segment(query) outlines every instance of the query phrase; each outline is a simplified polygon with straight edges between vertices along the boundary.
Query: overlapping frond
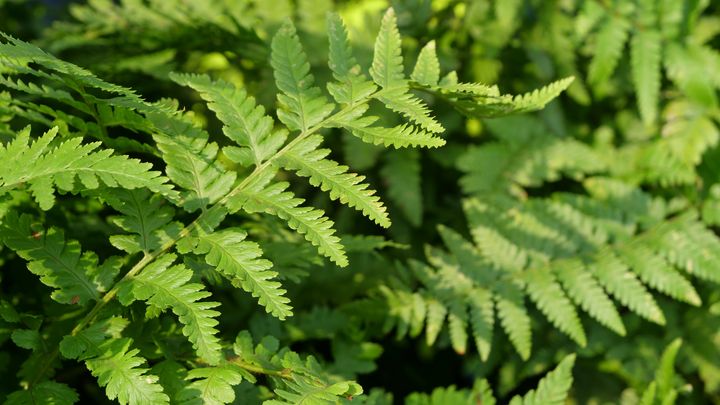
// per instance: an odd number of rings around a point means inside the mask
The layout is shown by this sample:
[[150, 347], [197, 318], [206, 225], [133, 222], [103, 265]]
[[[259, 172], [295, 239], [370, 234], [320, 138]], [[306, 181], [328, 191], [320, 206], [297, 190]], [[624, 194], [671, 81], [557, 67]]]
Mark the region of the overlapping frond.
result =
[[322, 136], [315, 135], [305, 139], [294, 145], [278, 159], [278, 164], [285, 169], [296, 171], [298, 175], [309, 178], [310, 183], [319, 187], [324, 191], [328, 191], [331, 198], [358, 210], [381, 226], [390, 227], [390, 222], [384, 206], [373, 190], [368, 189], [368, 183], [363, 183], [364, 177], [356, 174], [347, 172], [348, 168], [326, 158], [330, 151], [329, 149], [318, 149], [322, 141]]
[[171, 207], [163, 204], [163, 199], [157, 195], [153, 196], [145, 190], [110, 189], [102, 194], [101, 198], [122, 215], [112, 217], [110, 221], [128, 234], [111, 236], [110, 241], [112, 245], [130, 254], [141, 252], [149, 253], [161, 247], [163, 243], [177, 235], [181, 226], [177, 223], [171, 223], [175, 213]]
[[200, 357], [205, 361], [211, 364], [217, 364], [221, 358], [221, 348], [219, 340], [216, 336], [218, 322], [215, 318], [221, 314], [215, 309], [220, 303], [202, 300], [212, 295], [205, 290], [202, 284], [189, 282], [192, 277], [192, 271], [181, 264], [171, 266], [176, 258], [174, 254], [167, 254], [157, 259], [142, 272], [120, 284], [118, 295], [120, 302], [127, 306], [138, 300], [148, 303], [147, 316], [152, 317], [169, 308], [177, 315], [180, 322], [183, 326], [182, 332], [190, 341]]
[[293, 193], [287, 190], [289, 184], [285, 182], [265, 184], [259, 182], [238, 192], [228, 202], [228, 206], [233, 212], [242, 209], [247, 212], [264, 212], [278, 217], [288, 222], [289, 227], [304, 235], [307, 240], [317, 247], [320, 253], [342, 267], [348, 264], [346, 255], [338, 237], [334, 235], [335, 231], [332, 227], [334, 223], [324, 215], [322, 210], [301, 206], [305, 200], [295, 197]]
[[175, 74], [170, 77], [180, 84], [186, 85], [199, 92], [201, 96], [208, 104], [208, 108], [215, 112], [217, 116], [224, 124], [223, 133], [238, 145], [226, 148], [224, 152], [233, 160], [245, 166], [253, 164], [259, 165], [277, 152], [286, 140], [287, 132], [283, 130], [274, 130], [274, 120], [266, 114], [264, 108], [256, 103], [253, 97], [249, 96], [246, 91], [222, 80], [213, 81], [206, 75]]
[[97, 322], [88, 328], [76, 334], [65, 337], [61, 343], [60, 348], [62, 355], [67, 358], [84, 361], [88, 369], [98, 380], [98, 384], [105, 389], [107, 397], [111, 400], [116, 400], [121, 404], [168, 404], [169, 400], [158, 380], [157, 376], [149, 373], [149, 369], [142, 366], [147, 362], [139, 354], [139, 350], [131, 347], [132, 339], [120, 337], [120, 333], [127, 325], [127, 320], [117, 317], [111, 317]]
[[96, 301], [108, 290], [119, 270], [119, 265], [109, 258], [103, 265], [98, 265], [98, 256], [91, 252], [82, 252], [80, 244], [74, 240], [66, 241], [62, 230], [55, 228], [44, 229], [40, 223], [36, 222], [28, 215], [18, 216], [10, 212], [3, 220], [0, 230], [0, 238], [5, 245], [27, 261], [28, 270], [40, 277], [40, 282], [54, 289], [51, 296], [55, 301], [65, 304], [78, 304], [83, 305], [90, 301]]
[[244, 231], [232, 228], [198, 236], [198, 245], [194, 253], [206, 255], [205, 260], [221, 274], [230, 280], [234, 286], [241, 288], [258, 298], [258, 302], [271, 314], [281, 319], [292, 315], [292, 309], [289, 304], [289, 299], [284, 296], [286, 292], [276, 280], [277, 272], [271, 270], [272, 262], [261, 258], [263, 252], [256, 243], [245, 240], [247, 235]]
[[153, 137], [166, 165], [165, 172], [172, 182], [184, 190], [179, 192], [178, 202], [185, 210], [192, 212], [215, 203], [229, 191], [236, 177], [235, 172], [226, 170], [218, 160], [218, 145], [208, 141], [209, 136], [206, 132], [182, 116], [178, 115], [156, 114], [147, 115], [153, 126]]

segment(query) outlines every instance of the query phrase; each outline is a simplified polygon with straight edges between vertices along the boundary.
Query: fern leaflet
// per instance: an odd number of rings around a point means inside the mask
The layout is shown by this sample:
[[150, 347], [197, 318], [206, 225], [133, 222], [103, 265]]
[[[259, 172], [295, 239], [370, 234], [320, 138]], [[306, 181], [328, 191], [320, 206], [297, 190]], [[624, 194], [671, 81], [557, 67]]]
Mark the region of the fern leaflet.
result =
[[276, 84], [278, 88], [282, 93], [277, 95], [280, 106], [277, 117], [292, 130], [299, 130], [304, 133], [310, 128], [318, 124], [332, 112], [334, 105], [328, 102], [322, 94], [320, 88], [312, 86], [314, 79], [310, 72], [310, 66], [294, 27], [291, 22], [285, 22], [273, 38], [272, 43], [271, 63], [273, 67]]
[[202, 284], [188, 283], [192, 277], [192, 272], [183, 265], [177, 265], [170, 267], [175, 260], [175, 255], [167, 254], [157, 259], [141, 273], [121, 283], [119, 288], [118, 295], [120, 302], [127, 306], [137, 300], [146, 301], [149, 306], [147, 311], [148, 317], [156, 316], [162, 311], [169, 308], [177, 315], [180, 322], [184, 325], [182, 332], [190, 341], [200, 357], [205, 361], [211, 364], [217, 364], [221, 358], [221, 348], [219, 340], [216, 336], [218, 322], [215, 318], [221, 313], [213, 309], [220, 303], [199, 300], [209, 297], [210, 293], [205, 291]]
[[259, 303], [264, 306], [269, 313], [281, 319], [292, 315], [292, 308], [288, 305], [289, 301], [284, 295], [285, 291], [278, 282], [273, 280], [278, 274], [270, 269], [273, 263], [261, 258], [262, 252], [257, 244], [245, 240], [247, 234], [240, 230], [228, 229], [208, 234], [200, 235], [195, 253], [200, 254], [205, 254], [207, 263], [215, 267], [217, 271], [230, 280], [234, 286], [241, 288], [258, 298]]
[[334, 161], [325, 159], [330, 152], [330, 149], [317, 149], [322, 141], [322, 137], [318, 135], [313, 135], [295, 144], [278, 159], [278, 164], [284, 168], [296, 171], [298, 175], [309, 178], [310, 183], [319, 187], [324, 191], [329, 191], [330, 198], [357, 209], [381, 226], [390, 227], [390, 221], [387, 214], [386, 209], [373, 190], [367, 190], [367, 183], [362, 183], [364, 176], [360, 176], [353, 173], [347, 173], [348, 167], [339, 165]]

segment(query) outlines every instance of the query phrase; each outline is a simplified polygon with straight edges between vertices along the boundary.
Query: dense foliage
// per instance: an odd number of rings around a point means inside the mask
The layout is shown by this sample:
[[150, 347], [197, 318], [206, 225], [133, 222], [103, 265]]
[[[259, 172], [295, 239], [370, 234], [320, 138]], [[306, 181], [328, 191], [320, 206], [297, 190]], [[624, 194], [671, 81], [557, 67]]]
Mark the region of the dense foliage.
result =
[[0, 0], [0, 396], [6, 403], [239, 404], [562, 404], [566, 403], [697, 404], [720, 402], [720, 164], [718, 90], [720, 86], [720, 8], [708, 0], [399, 0], [395, 1], [265, 0], [91, 0], [87, 2]]

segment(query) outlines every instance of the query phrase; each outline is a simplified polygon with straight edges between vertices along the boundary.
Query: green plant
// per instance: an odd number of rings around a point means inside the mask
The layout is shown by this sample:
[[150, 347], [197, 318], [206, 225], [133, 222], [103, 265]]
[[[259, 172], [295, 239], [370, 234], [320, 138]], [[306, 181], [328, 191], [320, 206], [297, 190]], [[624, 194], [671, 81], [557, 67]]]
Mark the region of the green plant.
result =
[[[69, 5], [49, 27], [40, 14], [62, 9], [0, 0], [0, 22], [9, 32], [0, 34], [0, 312], [1, 395], [10, 403], [293, 403], [439, 404], [508, 402], [512, 404], [615, 403], [699, 403], [716, 400], [720, 389], [717, 302], [720, 209], [717, 116], [717, 7], [703, 1], [423, 1], [365, 2], [224, 0], [216, 2], [96, 0]], [[22, 12], [31, 22], [21, 28], [15, 20]]]

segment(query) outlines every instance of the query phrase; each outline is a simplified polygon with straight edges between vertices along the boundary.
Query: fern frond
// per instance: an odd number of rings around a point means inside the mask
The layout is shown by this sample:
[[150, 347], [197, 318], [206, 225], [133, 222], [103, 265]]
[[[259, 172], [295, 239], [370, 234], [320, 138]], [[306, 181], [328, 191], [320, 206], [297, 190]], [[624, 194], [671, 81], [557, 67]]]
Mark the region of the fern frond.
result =
[[594, 49], [594, 53], [588, 69], [588, 81], [596, 86], [605, 82], [611, 77], [622, 55], [623, 51], [629, 32], [630, 26], [626, 20], [622, 18], [614, 16], [609, 16], [603, 24], [599, 31], [597, 38], [597, 43]]
[[621, 303], [629, 308], [634, 312], [653, 322], [657, 323], [661, 325], [665, 324], [665, 318], [661, 310], [651, 295], [624, 263], [611, 251], [604, 250], [598, 253], [596, 259], [590, 267], [590, 269], [605, 289], [617, 298]]
[[120, 284], [118, 298], [123, 305], [129, 305], [137, 300], [146, 301], [149, 306], [147, 312], [148, 316], [156, 316], [162, 311], [169, 308], [177, 315], [180, 322], [184, 325], [182, 332], [190, 341], [200, 357], [210, 364], [217, 364], [221, 358], [221, 346], [219, 340], [216, 336], [218, 322], [215, 318], [221, 314], [212, 308], [219, 306], [219, 302], [199, 301], [212, 295], [204, 289], [203, 284], [189, 283], [192, 277], [192, 272], [183, 265], [177, 265], [170, 267], [176, 258], [174, 254], [167, 254], [157, 259], [138, 274]]
[[351, 134], [359, 138], [363, 141], [374, 145], [393, 146], [396, 148], [403, 148], [408, 146], [433, 148], [445, 145], [445, 140], [433, 134], [422, 129], [408, 124], [404, 124], [389, 128], [370, 125], [376, 120], [376, 117], [363, 117], [362, 119], [347, 123], [343, 125]]
[[357, 63], [351, 49], [346, 28], [340, 16], [335, 13], [329, 13], [327, 17], [327, 21], [329, 45], [329, 66], [333, 73], [333, 77], [341, 83], [327, 83], [328, 90], [338, 103], [348, 104], [352, 104], [365, 99], [374, 93], [377, 87], [362, 74], [360, 67]]
[[436, 53], [435, 41], [430, 41], [422, 48], [412, 73], [411, 75], [411, 79], [421, 85], [426, 86], [436, 86], [440, 78], [440, 68], [438, 59]]
[[643, 282], [657, 290], [666, 294], [678, 300], [697, 306], [701, 305], [701, 300], [693, 285], [668, 263], [665, 258], [656, 254], [649, 247], [644, 244], [631, 242], [621, 248], [620, 253], [621, 257], [633, 270]]
[[124, 338], [122, 339], [108, 339], [97, 347], [97, 356], [86, 360], [86, 365], [89, 371], [98, 379], [98, 383], [101, 387], [105, 387], [107, 397], [111, 400], [117, 399], [121, 405], [142, 403], [153, 404], [168, 404], [169, 400], [156, 376], [148, 374], [148, 369], [141, 367], [146, 361], [138, 355], [139, 349], [130, 349], [131, 339]]
[[606, 326], [620, 335], [625, 336], [626, 330], [621, 318], [615, 306], [604, 290], [590, 273], [587, 272], [583, 264], [580, 260], [560, 260], [553, 263], [553, 268], [567, 293], [573, 300], [578, 305], [592, 317], [602, 324]]
[[205, 260], [221, 274], [230, 280], [234, 286], [241, 288], [258, 298], [258, 302], [271, 314], [281, 319], [292, 315], [292, 308], [288, 305], [290, 301], [284, 295], [286, 291], [281, 288], [281, 284], [274, 280], [277, 276], [277, 272], [270, 270], [272, 262], [261, 258], [262, 252], [257, 244], [245, 240], [247, 234], [243, 231], [235, 229], [226, 229], [208, 234], [200, 235], [195, 253], [206, 255]]
[[184, 189], [179, 195], [179, 204], [186, 210], [190, 212], [203, 208], [218, 201], [229, 191], [236, 177], [235, 172], [226, 170], [217, 160], [218, 146], [214, 143], [208, 143], [208, 134], [183, 117], [173, 117], [166, 114], [149, 114], [148, 118], [154, 125], [153, 137], [166, 165], [165, 171], [172, 182]]
[[[71, 88], [75, 87], [79, 84], [88, 88], [93, 88], [117, 96], [111, 101], [115, 104], [143, 111], [157, 111], [130, 89], [103, 81], [89, 71], [71, 63], [59, 59], [30, 44], [11, 37], [5, 33], [0, 32], [0, 38], [6, 40], [0, 44], [0, 64], [18, 72], [61, 81]], [[37, 64], [41, 67], [50, 70], [55, 73], [49, 73], [27, 67], [30, 62]]]
[[491, 348], [494, 324], [494, 304], [491, 293], [487, 290], [483, 288], [477, 288], [470, 294], [468, 303], [470, 315], [470, 320], [474, 341], [482, 360], [487, 361], [491, 352]]
[[433, 118], [429, 109], [423, 101], [410, 93], [406, 84], [405, 87], [399, 87], [385, 88], [377, 94], [377, 98], [388, 108], [402, 115], [418, 124], [423, 129], [432, 133], [441, 133], [445, 131], [442, 125]]
[[148, 369], [141, 366], [147, 361], [138, 355], [140, 350], [131, 348], [132, 339], [120, 337], [120, 333], [128, 324], [127, 320], [119, 317], [110, 317], [97, 322], [74, 335], [67, 335], [60, 344], [60, 350], [64, 357], [85, 361], [87, 368], [98, 380], [98, 384], [106, 389], [106, 395], [111, 400], [117, 399], [120, 404], [169, 404], [169, 399], [158, 381], [158, 377], [148, 373]]
[[511, 342], [517, 351], [524, 360], [528, 359], [532, 350], [531, 327], [531, 319], [524, 304], [524, 300], [522, 292], [519, 288], [511, 283], [506, 281], [499, 286], [494, 298], [497, 312], [500, 323], [510, 339]]
[[247, 212], [265, 212], [287, 221], [290, 228], [295, 230], [304, 235], [307, 240], [317, 247], [319, 252], [341, 267], [347, 266], [348, 262], [343, 248], [338, 237], [334, 235], [333, 222], [327, 218], [322, 210], [299, 206], [304, 200], [295, 197], [291, 192], [287, 191], [289, 184], [285, 182], [267, 184], [258, 183], [241, 190], [228, 201], [228, 206], [233, 213], [241, 208]]
[[310, 66], [292, 22], [286, 21], [272, 39], [271, 63], [277, 87], [282, 93], [277, 95], [280, 107], [277, 112], [278, 118], [292, 130], [299, 130], [304, 133], [310, 128], [318, 124], [333, 111], [334, 105], [328, 102], [319, 88], [313, 86], [314, 79], [310, 71]]
[[534, 91], [519, 95], [501, 95], [495, 86], [488, 86], [477, 83], [449, 83], [445, 84], [441, 81], [438, 86], [419, 86], [420, 90], [429, 92], [446, 100], [457, 110], [468, 117], [485, 118], [497, 117], [506, 115], [533, 111], [541, 109], [570, 86], [575, 77], [568, 77], [556, 81]]
[[97, 150], [99, 143], [82, 144], [82, 138], [71, 138], [54, 146], [50, 146], [58, 133], [56, 126], [31, 144], [29, 134], [29, 128], [20, 132], [11, 143], [0, 147], [0, 193], [4, 193], [24, 183], [28, 183], [30, 190], [42, 209], [49, 210], [54, 204], [54, 190], [75, 191], [77, 187], [75, 180], [77, 177], [85, 188], [94, 189], [100, 187], [100, 182], [110, 187], [120, 186], [127, 189], [144, 188], [167, 195], [175, 193], [160, 173], [150, 170], [151, 165], [122, 155], [114, 155], [111, 149]]
[[206, 75], [174, 74], [170, 77], [178, 83], [192, 88], [198, 92], [207, 103], [209, 109], [215, 112], [217, 116], [223, 123], [223, 133], [240, 147], [225, 147], [225, 153], [233, 160], [244, 166], [259, 165], [277, 152], [287, 138], [287, 132], [283, 130], [273, 130], [274, 122], [261, 105], [257, 105], [254, 98], [248, 95], [246, 91], [222, 80], [213, 81]]
[[569, 355], [562, 360], [556, 369], [547, 374], [539, 383], [537, 388], [528, 392], [522, 397], [516, 396], [510, 401], [510, 405], [562, 405], [566, 403], [567, 396], [573, 380], [572, 375], [572, 370], [575, 360], [575, 355]]
[[381, 27], [375, 42], [373, 59], [370, 73], [374, 81], [382, 88], [401, 88], [406, 87], [406, 82], [404, 73], [400, 34], [397, 25], [397, 19], [394, 10], [391, 8], [386, 11], [381, 23]]
[[264, 402], [265, 405], [291, 405], [305, 403], [312, 405], [330, 405], [337, 404], [339, 398], [349, 398], [362, 393], [362, 388], [356, 383], [349, 381], [344, 381], [331, 384], [325, 384], [309, 376], [297, 375], [293, 375], [292, 380], [285, 381], [286, 389], [277, 388], [275, 392], [280, 399], [278, 400], [272, 399]]
[[652, 30], [646, 30], [635, 33], [631, 42], [631, 50], [630, 54], [631, 58], [632, 76], [635, 89], [637, 96], [637, 101], [641, 117], [644, 123], [648, 125], [656, 121], [657, 116], [661, 79], [660, 63], [661, 57], [662, 38], [659, 32]]
[[19, 256], [28, 261], [28, 270], [39, 276], [42, 283], [54, 289], [50, 297], [62, 304], [78, 304], [83, 305], [90, 301], [97, 301], [103, 292], [107, 291], [119, 269], [109, 259], [104, 265], [98, 266], [98, 258], [93, 252], [81, 252], [80, 244], [75, 240], [66, 241], [62, 230], [55, 228], [44, 230], [34, 223], [29, 215], [18, 216], [11, 211], [3, 220], [0, 230], [0, 237], [6, 246], [16, 252]]
[[146, 190], [109, 189], [101, 194], [100, 198], [105, 201], [114, 209], [124, 215], [110, 218], [111, 222], [132, 235], [114, 235], [110, 237], [111, 244], [119, 249], [131, 254], [139, 252], [148, 253], [159, 248], [163, 243], [170, 239], [178, 232], [181, 227], [178, 223], [170, 223], [174, 215], [174, 209], [163, 205], [163, 199], [157, 195], [153, 196]]
[[529, 297], [535, 302], [537, 306], [557, 328], [568, 335], [581, 346], [585, 346], [587, 342], [586, 336], [577, 313], [550, 270], [548, 267], [544, 268], [531, 269], [524, 274], [524, 280]]
[[533, 91], [519, 95], [513, 96], [512, 103], [513, 113], [536, 111], [543, 108], [551, 101], [556, 98], [571, 85], [575, 78], [571, 76], [553, 82]]
[[322, 141], [322, 137], [318, 135], [313, 135], [295, 144], [276, 160], [280, 166], [286, 169], [295, 171], [298, 175], [309, 178], [310, 183], [315, 186], [319, 186], [323, 191], [328, 191], [331, 198], [358, 210], [381, 226], [389, 228], [390, 222], [385, 207], [373, 190], [367, 189], [368, 183], [362, 183], [364, 177], [356, 174], [347, 172], [348, 168], [326, 158], [330, 151], [329, 149], [318, 149]]
[[383, 89], [375, 95], [386, 107], [405, 116], [419, 125], [427, 131], [435, 133], [443, 132], [444, 128], [431, 116], [428, 108], [420, 99], [409, 93], [409, 85], [404, 73], [403, 60], [401, 46], [401, 39], [394, 10], [390, 8], [385, 14], [375, 43], [373, 60], [370, 71], [373, 81]]
[[229, 404], [234, 402], [236, 397], [233, 387], [239, 384], [243, 379], [243, 375], [238, 368], [231, 365], [223, 365], [214, 367], [194, 368], [187, 373], [186, 381], [193, 381], [178, 393], [178, 402], [184, 405], [214, 405]]
[[7, 396], [4, 405], [18, 405], [35, 404], [39, 399], [44, 403], [58, 405], [71, 405], [76, 403], [79, 399], [77, 392], [73, 389], [66, 385], [52, 381], [46, 381], [33, 385], [27, 389], [14, 392]]

